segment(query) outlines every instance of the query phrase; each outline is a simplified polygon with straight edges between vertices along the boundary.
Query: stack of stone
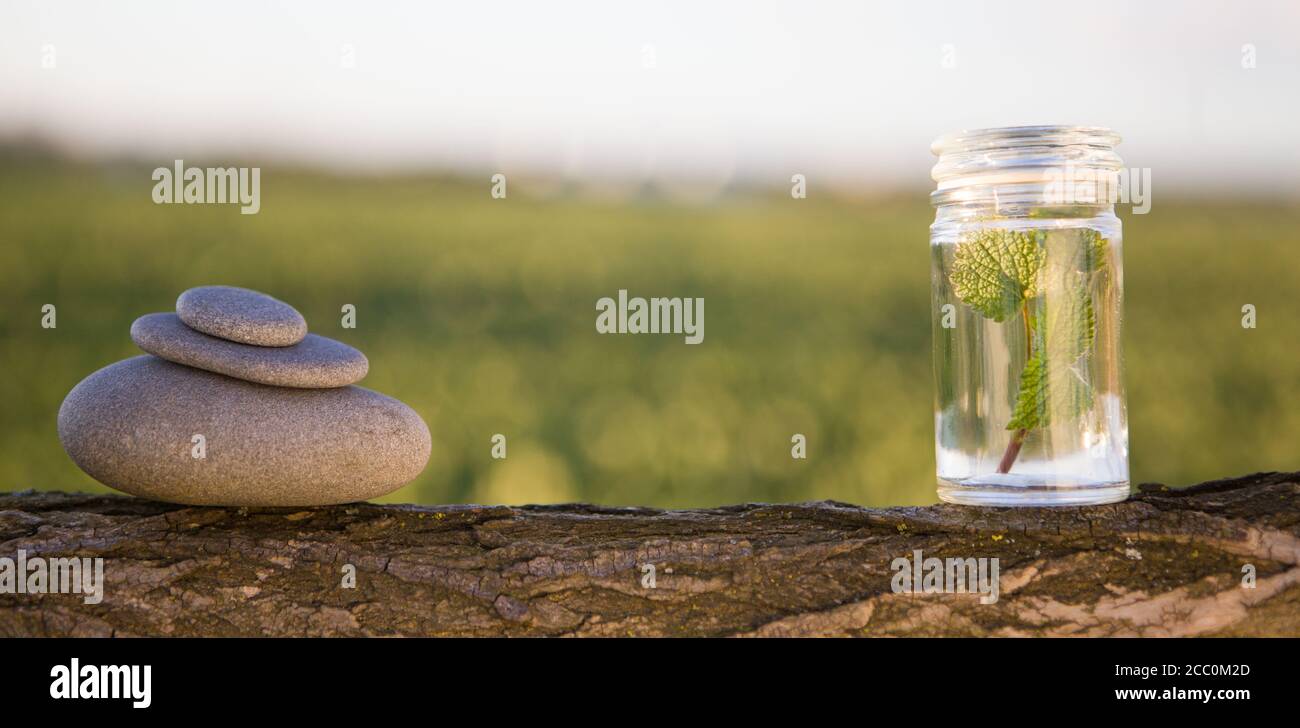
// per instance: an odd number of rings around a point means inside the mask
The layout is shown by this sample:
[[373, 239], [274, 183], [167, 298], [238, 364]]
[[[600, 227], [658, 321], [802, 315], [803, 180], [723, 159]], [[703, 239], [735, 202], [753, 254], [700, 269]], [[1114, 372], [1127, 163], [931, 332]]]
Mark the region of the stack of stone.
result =
[[420, 416], [402, 402], [354, 385], [368, 373], [368, 361], [360, 351], [340, 342], [308, 333], [306, 321], [293, 307], [269, 296], [241, 288], [213, 286], [187, 290], [178, 299], [175, 313], [146, 314], [131, 326], [131, 339], [148, 354], [115, 363], [90, 375], [70, 392], [59, 411], [58, 428], [62, 445], [79, 467], [103, 484], [142, 497], [194, 505], [259, 506], [308, 506], [350, 502], [381, 496], [414, 479], [425, 467], [432, 447], [429, 431]]

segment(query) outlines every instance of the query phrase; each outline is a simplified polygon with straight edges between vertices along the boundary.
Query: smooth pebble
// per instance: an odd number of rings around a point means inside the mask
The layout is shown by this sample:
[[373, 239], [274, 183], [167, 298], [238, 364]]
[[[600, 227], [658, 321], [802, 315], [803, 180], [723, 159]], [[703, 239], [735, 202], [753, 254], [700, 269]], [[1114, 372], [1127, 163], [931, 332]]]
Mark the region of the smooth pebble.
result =
[[[389, 493], [420, 474], [431, 453], [431, 437], [422, 418], [404, 403], [356, 385], [326, 389], [290, 389], [247, 382], [144, 355], [115, 363], [90, 375], [68, 394], [58, 414], [58, 434], [65, 449], [79, 467], [103, 484], [142, 497], [193, 505], [282, 506], [328, 505], [364, 500]], [[201, 435], [204, 458], [194, 457]]]
[[305, 388], [326, 388], [346, 386], [360, 381], [368, 372], [368, 360], [360, 351], [341, 342], [312, 334], [292, 346], [266, 347], [241, 344], [207, 335], [191, 329], [174, 313], [155, 313], [142, 316], [133, 323], [130, 332], [131, 338], [142, 350], [173, 362], [257, 383], [282, 387]]
[[181, 320], [189, 327], [212, 336], [245, 344], [269, 347], [292, 346], [307, 337], [308, 327], [304, 317], [292, 306], [268, 295], [247, 289], [229, 286], [204, 286], [186, 290], [177, 299], [176, 310]]

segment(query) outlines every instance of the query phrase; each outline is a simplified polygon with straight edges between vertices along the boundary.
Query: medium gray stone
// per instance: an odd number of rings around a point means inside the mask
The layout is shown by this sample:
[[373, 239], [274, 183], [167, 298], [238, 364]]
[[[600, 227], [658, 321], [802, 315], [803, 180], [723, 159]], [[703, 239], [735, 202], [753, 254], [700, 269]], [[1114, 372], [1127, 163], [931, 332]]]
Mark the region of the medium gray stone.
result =
[[368, 361], [362, 353], [347, 344], [312, 334], [293, 346], [275, 347], [252, 346], [210, 336], [191, 329], [173, 313], [156, 313], [142, 316], [133, 323], [130, 333], [133, 341], [144, 351], [174, 362], [261, 384], [300, 388], [325, 388], [346, 386], [361, 380], [368, 371]]
[[290, 305], [265, 294], [247, 289], [228, 286], [204, 286], [187, 290], [178, 297], [176, 307], [180, 319], [191, 328], [210, 335], [240, 343], [269, 347], [281, 347], [296, 344], [306, 337], [308, 330], [304, 317]]
[[[418, 476], [432, 451], [429, 431], [419, 415], [401, 402], [357, 386], [312, 390], [269, 387], [190, 368], [145, 355], [118, 362], [91, 374], [68, 394], [58, 414], [58, 433], [63, 446], [79, 467], [101, 483], [136, 496], [192, 505], [256, 506], [314, 506], [359, 501], [387, 494]], [[198, 460], [193, 455], [195, 434], [205, 437], [206, 457]]]

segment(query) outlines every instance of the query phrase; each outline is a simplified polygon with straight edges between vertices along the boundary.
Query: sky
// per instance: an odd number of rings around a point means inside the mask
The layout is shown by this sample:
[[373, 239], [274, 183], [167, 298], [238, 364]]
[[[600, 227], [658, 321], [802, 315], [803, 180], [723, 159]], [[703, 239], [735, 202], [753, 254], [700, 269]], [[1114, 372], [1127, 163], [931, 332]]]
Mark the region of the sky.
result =
[[420, 169], [517, 173], [576, 180], [684, 178], [721, 186], [738, 180], [787, 184], [792, 174], [845, 187], [928, 187], [933, 138], [962, 128], [1055, 123], [1111, 126], [1126, 139], [1119, 150], [1128, 166], [1151, 168], [1155, 187], [1244, 195], [1300, 195], [1300, 1], [1062, 2], [671, 2], [243, 2], [5, 2], [0, 10], [0, 136], [38, 135], [81, 154], [157, 159], [286, 160], [356, 170]]

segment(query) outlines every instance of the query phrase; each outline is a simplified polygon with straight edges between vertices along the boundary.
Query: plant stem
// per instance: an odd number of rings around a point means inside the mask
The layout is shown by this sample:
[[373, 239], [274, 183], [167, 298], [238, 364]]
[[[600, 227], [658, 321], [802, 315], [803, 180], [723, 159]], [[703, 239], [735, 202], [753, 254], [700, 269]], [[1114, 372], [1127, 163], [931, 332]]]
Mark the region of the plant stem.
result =
[[1025, 429], [1019, 429], [1014, 433], [997, 469], [997, 473], [1002, 474], [1008, 473], [1011, 467], [1017, 458], [1028, 431]]
[[[1027, 429], [1022, 428], [1014, 432], [1010, 441], [999, 464], [996, 472], [1000, 474], [1008, 473], [1018, 456], [1028, 433]], [[1020, 307], [1025, 330], [1026, 342], [1026, 360], [1033, 357], [1033, 341], [1032, 328], [1027, 301]]]

